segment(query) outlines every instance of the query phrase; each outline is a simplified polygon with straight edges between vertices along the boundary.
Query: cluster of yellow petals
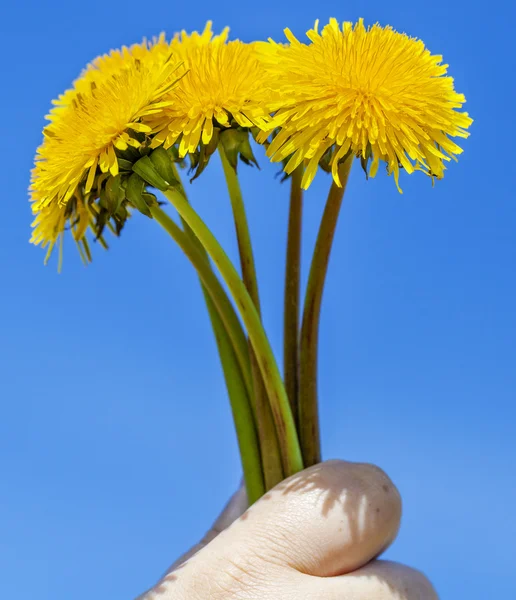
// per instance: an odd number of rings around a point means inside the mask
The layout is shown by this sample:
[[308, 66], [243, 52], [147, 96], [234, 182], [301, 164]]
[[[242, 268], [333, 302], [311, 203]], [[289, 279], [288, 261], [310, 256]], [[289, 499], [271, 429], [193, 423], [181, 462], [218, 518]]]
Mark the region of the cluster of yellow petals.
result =
[[[227, 40], [228, 29], [214, 37], [209, 22], [202, 33], [179, 33], [168, 43], [163, 34], [151, 43], [144, 42], [98, 57], [85, 69], [72, 88], [59, 97], [47, 118], [50, 122], [44, 131], [44, 140], [37, 152], [32, 176], [31, 197], [35, 217], [32, 243], [53, 246], [69, 220], [75, 239], [82, 239], [91, 219], [85, 204], [84, 195], [89, 193], [98, 173], [118, 174], [117, 150], [124, 151], [129, 146], [139, 147], [140, 142], [134, 132], [146, 134], [153, 147], [163, 145], [168, 148], [180, 138], [181, 157], [196, 150], [201, 140], [206, 144], [212, 139], [214, 125], [229, 127], [233, 122], [244, 127], [256, 126], [264, 129], [270, 122], [269, 96], [264, 85], [265, 71], [253, 44]], [[69, 211], [69, 202], [73, 202], [73, 215]]]
[[[165, 48], [161, 39], [154, 44], [143, 43], [102, 56], [89, 66], [71, 89], [58, 98], [48, 116], [49, 123], [44, 130], [44, 141], [38, 149], [32, 174], [31, 195], [33, 211], [36, 215], [31, 242], [54, 245], [68, 220], [75, 225], [74, 234], [77, 240], [82, 237], [89, 223], [89, 217], [82, 196], [91, 190], [97, 172], [118, 174], [118, 164], [115, 148], [123, 150], [140, 144], [133, 132], [150, 132], [151, 128], [142, 121], [166, 105], [164, 97], [177, 80], [178, 63], [173, 60], [169, 47]], [[73, 197], [76, 213], [71, 219], [66, 207]], [[84, 183], [83, 194], [76, 194], [80, 182]]]
[[149, 121], [154, 131], [153, 147], [163, 145], [167, 149], [179, 140], [179, 154], [182, 158], [188, 153], [196, 150], [200, 142], [208, 144], [212, 138], [214, 126], [230, 127], [232, 118], [240, 127], [257, 127], [263, 130], [271, 123], [270, 94], [265, 70], [254, 44], [247, 44], [238, 40], [227, 41], [228, 30], [213, 38], [209, 23], [203, 33], [189, 35], [185, 32], [176, 35], [170, 45], [174, 56], [182, 63], [180, 69], [185, 74], [168, 95], [169, 105]]
[[466, 99], [456, 92], [441, 57], [430, 54], [422, 42], [378, 25], [366, 29], [361, 19], [355, 26], [332, 19], [319, 33], [317, 26], [308, 32], [309, 44], [302, 43], [287, 29], [288, 44], [228, 41], [228, 29], [214, 37], [210, 22], [201, 33], [179, 33], [169, 43], [164, 36], [101, 56], [87, 67], [72, 87], [54, 102], [32, 172], [31, 199], [35, 217], [32, 242], [52, 248], [69, 223], [76, 241], [83, 238], [92, 218], [88, 197], [99, 174], [118, 174], [118, 155], [130, 146], [138, 148], [142, 139], [153, 147], [178, 145], [180, 157], [197, 151], [200, 143], [210, 144], [215, 127], [260, 128], [259, 142], [272, 139], [267, 151], [273, 161], [287, 161], [287, 174], [303, 162], [306, 166], [302, 187], [309, 187], [323, 156], [329, 157], [335, 182], [339, 183], [338, 165], [350, 154], [372, 160], [370, 175], [374, 177], [380, 161], [384, 161], [398, 184], [400, 166], [410, 173], [418, 169], [437, 179], [443, 177], [444, 163], [462, 152], [450, 137], [466, 137], [471, 118], [459, 110]]
[[437, 178], [443, 177], [444, 163], [463, 151], [449, 137], [468, 137], [466, 130], [472, 121], [467, 114], [457, 111], [465, 101], [464, 96], [455, 92], [452, 78], [446, 75], [447, 65], [442, 63], [442, 57], [431, 54], [421, 41], [396, 32], [392, 28], [375, 25], [366, 30], [361, 19], [355, 26], [346, 21], [341, 28], [334, 18], [319, 33], [317, 25], [307, 33], [310, 43], [301, 43], [287, 28], [286, 35], [290, 44], [282, 45], [271, 42], [260, 45], [272, 85], [279, 96], [273, 123], [280, 130], [267, 150], [273, 161], [289, 160], [285, 171], [290, 174], [301, 162], [308, 162], [302, 185], [307, 188], [315, 175], [321, 158], [328, 151], [334, 152], [331, 161], [333, 177], [339, 183], [338, 164], [348, 154], [372, 158], [370, 175], [375, 176], [380, 161], [384, 161], [398, 184], [400, 164], [409, 174], [417, 169]]

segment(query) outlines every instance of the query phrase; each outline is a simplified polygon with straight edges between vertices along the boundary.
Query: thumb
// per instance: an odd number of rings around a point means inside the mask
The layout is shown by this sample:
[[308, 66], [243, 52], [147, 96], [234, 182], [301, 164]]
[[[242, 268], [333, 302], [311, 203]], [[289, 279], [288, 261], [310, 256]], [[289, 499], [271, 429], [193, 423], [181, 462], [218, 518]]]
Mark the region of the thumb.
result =
[[282, 482], [256, 503], [239, 519], [210, 543], [198, 556], [220, 557], [226, 555], [248, 557], [251, 562], [261, 559], [311, 575], [325, 577], [348, 573], [366, 564], [386, 549], [394, 539], [399, 528], [401, 513], [401, 499], [396, 487], [382, 470], [371, 465], [336, 461], [330, 461], [312, 467]]

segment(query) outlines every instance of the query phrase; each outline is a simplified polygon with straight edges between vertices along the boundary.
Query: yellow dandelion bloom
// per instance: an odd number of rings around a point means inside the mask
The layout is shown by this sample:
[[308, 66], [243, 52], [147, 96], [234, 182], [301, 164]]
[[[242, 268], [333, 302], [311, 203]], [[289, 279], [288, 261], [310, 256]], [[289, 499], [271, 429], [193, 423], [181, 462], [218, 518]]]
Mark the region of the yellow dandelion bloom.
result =
[[390, 27], [383, 28], [377, 24], [366, 30], [362, 19], [354, 26], [346, 21], [341, 28], [334, 18], [319, 32], [316, 26], [307, 32], [310, 43], [302, 43], [287, 29], [288, 46], [274, 43], [260, 44], [261, 52], [275, 91], [281, 96], [275, 107], [275, 124], [279, 129], [267, 152], [274, 162], [289, 159], [285, 169], [288, 174], [304, 161], [307, 165], [302, 185], [306, 189], [314, 178], [321, 157], [328, 156], [334, 180], [340, 185], [337, 165], [351, 153], [367, 161], [371, 158], [370, 175], [375, 176], [380, 160], [385, 162], [399, 189], [400, 166], [410, 173], [417, 169], [439, 179], [443, 177], [444, 163], [463, 151], [449, 137], [468, 137], [466, 130], [472, 122], [467, 113], [459, 112], [465, 100], [463, 94], [455, 93], [453, 79], [446, 75], [448, 65], [442, 63], [442, 57], [430, 53], [421, 41], [396, 32]]
[[36, 216], [32, 238], [32, 243], [53, 246], [69, 221], [76, 239], [82, 239], [89, 223], [89, 214], [84, 205], [86, 197], [91, 190], [98, 173], [108, 173], [116, 177], [119, 169], [116, 151], [125, 151], [129, 146], [139, 147], [142, 135], [152, 131], [141, 119], [162, 109], [166, 102], [163, 98], [175, 84], [178, 64], [173, 58], [167, 44], [161, 38], [154, 44], [145, 43], [113, 52], [94, 61], [74, 84], [73, 88], [58, 98], [48, 116], [49, 123], [45, 129], [43, 143], [38, 149], [31, 181], [31, 198], [33, 212]]
[[157, 37], [153, 38], [150, 43], [144, 38], [142, 42], [128, 47], [124, 46], [120, 49], [115, 49], [106, 54], [97, 57], [84, 68], [80, 75], [73, 83], [73, 87], [67, 90], [55, 100], [52, 101], [53, 107], [49, 113], [52, 114], [69, 105], [77, 94], [90, 91], [91, 83], [96, 83], [98, 79], [116, 75], [121, 70], [127, 67], [128, 63], [135, 61], [147, 64], [150, 69], [155, 65], [162, 65], [170, 61], [171, 50], [163, 32]]
[[267, 92], [266, 75], [254, 46], [240, 41], [227, 41], [227, 29], [214, 38], [209, 22], [202, 34], [196, 32], [190, 35], [183, 32], [175, 36], [171, 43], [172, 54], [182, 63], [179, 72], [185, 73], [176, 87], [167, 95], [168, 105], [157, 115], [145, 120], [156, 133], [153, 143], [153, 148], [162, 144], [167, 148], [179, 141], [179, 153], [181, 157], [196, 151], [200, 142], [207, 145], [212, 138], [215, 125], [224, 128], [230, 127], [232, 120], [242, 127], [266, 127], [270, 120], [269, 102], [271, 97]]

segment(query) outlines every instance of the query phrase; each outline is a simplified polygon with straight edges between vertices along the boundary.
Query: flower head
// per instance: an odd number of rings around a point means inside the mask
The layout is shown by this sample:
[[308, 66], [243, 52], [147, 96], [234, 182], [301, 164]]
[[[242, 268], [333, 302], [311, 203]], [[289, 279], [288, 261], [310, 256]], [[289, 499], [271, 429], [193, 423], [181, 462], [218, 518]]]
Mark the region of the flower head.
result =
[[208, 146], [214, 135], [214, 128], [228, 128], [234, 126], [248, 128], [257, 127], [263, 130], [270, 122], [270, 95], [267, 91], [265, 70], [259, 59], [254, 45], [237, 41], [227, 41], [227, 28], [218, 36], [213, 37], [209, 22], [202, 34], [195, 32], [189, 35], [184, 32], [175, 36], [171, 43], [172, 52], [182, 64], [181, 70], [184, 74], [176, 87], [167, 95], [168, 105], [158, 114], [147, 120], [157, 133], [153, 141], [153, 147], [163, 144], [167, 148], [179, 141], [179, 155], [182, 157], [197, 150], [200, 143]]
[[355, 26], [346, 21], [341, 28], [334, 18], [319, 33], [318, 24], [306, 34], [311, 43], [300, 43], [287, 28], [285, 32], [290, 44], [282, 45], [271, 42], [260, 45], [264, 63], [272, 80], [270, 84], [279, 95], [274, 121], [277, 133], [267, 151], [274, 162], [289, 159], [285, 169], [288, 174], [304, 161], [308, 163], [303, 180], [303, 188], [309, 187], [322, 158], [339, 186], [338, 166], [350, 154], [360, 157], [366, 169], [371, 158], [370, 175], [375, 176], [380, 160], [385, 162], [399, 189], [399, 170], [402, 166], [409, 174], [418, 169], [437, 179], [443, 178], [444, 163], [463, 151], [449, 137], [468, 137], [466, 130], [472, 122], [467, 113], [458, 112], [465, 100], [464, 96], [455, 92], [452, 78], [446, 75], [448, 66], [442, 63], [442, 57], [430, 53], [420, 41], [377, 24], [366, 30], [361, 19]]
[[153, 44], [144, 43], [100, 57], [87, 68], [71, 89], [58, 98], [48, 116], [49, 123], [44, 130], [43, 143], [38, 149], [32, 174], [31, 187], [32, 209], [36, 216], [31, 242], [52, 248], [68, 222], [77, 241], [82, 239], [96, 211], [90, 202], [99, 196], [101, 185], [99, 177], [116, 177], [119, 172], [119, 154], [142, 145], [151, 129], [142, 120], [163, 107], [163, 97], [177, 81], [177, 64], [172, 57], [169, 46], [161, 38]]

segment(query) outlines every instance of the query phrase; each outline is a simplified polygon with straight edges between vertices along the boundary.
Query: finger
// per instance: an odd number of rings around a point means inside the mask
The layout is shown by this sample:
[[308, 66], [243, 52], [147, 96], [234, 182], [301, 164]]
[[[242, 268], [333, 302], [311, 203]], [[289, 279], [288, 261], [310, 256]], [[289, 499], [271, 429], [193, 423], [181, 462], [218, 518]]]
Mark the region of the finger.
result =
[[165, 574], [166, 575], [189, 559], [210, 542], [244, 513], [248, 507], [248, 500], [245, 485], [242, 483], [240, 487], [230, 499], [219, 516], [215, 521], [212, 526], [201, 540], [172, 564]]
[[422, 573], [406, 566], [386, 561], [374, 561], [360, 569], [349, 574], [327, 579], [312, 578], [304, 583], [308, 598], [315, 600], [341, 600], [346, 597], [355, 600], [415, 600], [438, 600], [437, 594], [431, 583]]
[[401, 502], [399, 494], [393, 483], [383, 471], [371, 465], [332, 461], [305, 470], [280, 484], [256, 503], [237, 521], [202, 551], [201, 556], [219, 556], [257, 557], [284, 567], [290, 567], [306, 574], [324, 577], [338, 575], [352, 571], [364, 565], [377, 556], [393, 541], [398, 531], [401, 513]]

